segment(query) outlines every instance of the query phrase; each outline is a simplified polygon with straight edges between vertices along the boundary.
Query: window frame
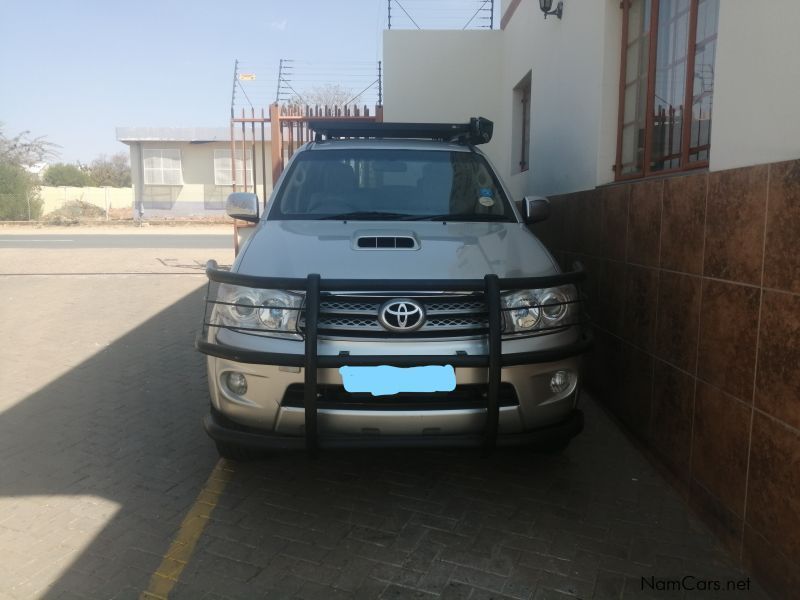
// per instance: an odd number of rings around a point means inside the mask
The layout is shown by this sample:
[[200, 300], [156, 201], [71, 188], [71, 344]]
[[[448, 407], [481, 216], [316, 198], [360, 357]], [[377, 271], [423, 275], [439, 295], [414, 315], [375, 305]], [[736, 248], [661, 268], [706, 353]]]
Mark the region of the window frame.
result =
[[[230, 148], [214, 148], [213, 157], [214, 185], [222, 187], [231, 187], [234, 185], [233, 170], [235, 164], [236, 178], [236, 186], [240, 185], [244, 181], [243, 177], [245, 176], [249, 186], [254, 181], [253, 176], [253, 162], [251, 152], [246, 153], [247, 157], [244, 163], [244, 168], [241, 167], [242, 159], [238, 154], [234, 155], [232, 161], [232, 152]], [[230, 173], [231, 178], [229, 183], [220, 183], [218, 176], [218, 167], [217, 168], [218, 153], [227, 153], [225, 157], [219, 159], [226, 162], [227, 168], [221, 168], [219, 171]], [[241, 174], [242, 178], [238, 176]]]
[[521, 129], [520, 133], [521, 141], [519, 168], [520, 173], [530, 170], [530, 115], [531, 93], [530, 87], [523, 87], [520, 91], [521, 113], [520, 125]]
[[622, 155], [628, 41], [629, 13], [633, 0], [622, 0], [620, 7], [623, 11], [621, 39], [621, 47], [616, 156], [613, 168], [615, 181], [633, 180], [690, 171], [709, 167], [709, 158], [689, 162], [690, 150], [699, 151], [705, 150], [710, 158], [710, 143], [692, 148], [691, 139], [695, 61], [697, 45], [697, 29], [699, 0], [689, 0], [689, 19], [687, 31], [687, 48], [683, 103], [684, 115], [688, 112], [690, 118], [683, 118], [681, 129], [680, 166], [665, 169], [653, 170], [651, 165], [653, 152], [652, 143], [654, 132], [655, 78], [656, 76], [659, 16], [661, 0], [650, 0], [650, 10], [645, 121], [642, 164], [641, 169], [633, 173], [622, 173], [623, 166]]
[[[155, 186], [183, 186], [184, 182], [182, 172], [182, 153], [180, 148], [151, 148], [142, 148], [142, 178], [144, 185]], [[172, 171], [176, 169], [164, 169], [163, 162], [163, 152], [177, 152], [179, 165], [177, 169], [179, 177], [177, 183], [166, 183], [164, 180], [164, 172], [167, 170]], [[160, 165], [158, 169], [148, 168], [146, 165], [147, 156], [145, 154], [149, 152], [160, 152], [159, 157]], [[161, 174], [161, 181], [148, 181], [148, 172], [154, 172], [155, 170]]]
[[512, 104], [511, 119], [512, 123], [511, 148], [512, 164], [510, 170], [510, 175], [517, 175], [529, 171], [531, 167], [531, 132], [532, 72], [528, 72], [512, 89]]

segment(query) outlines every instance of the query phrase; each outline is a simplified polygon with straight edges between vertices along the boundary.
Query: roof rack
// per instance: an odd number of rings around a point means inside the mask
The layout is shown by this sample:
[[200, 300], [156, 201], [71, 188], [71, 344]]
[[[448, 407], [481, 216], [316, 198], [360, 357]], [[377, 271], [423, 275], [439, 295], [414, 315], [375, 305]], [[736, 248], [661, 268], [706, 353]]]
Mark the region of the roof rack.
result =
[[357, 119], [349, 120], [343, 119], [309, 120], [308, 127], [315, 132], [315, 141], [323, 141], [323, 137], [327, 139], [358, 138], [385, 139], [427, 139], [475, 145], [487, 143], [491, 140], [493, 132], [493, 121], [482, 117], [472, 117], [468, 123], [461, 124], [445, 123], [412, 123], [366, 122]]

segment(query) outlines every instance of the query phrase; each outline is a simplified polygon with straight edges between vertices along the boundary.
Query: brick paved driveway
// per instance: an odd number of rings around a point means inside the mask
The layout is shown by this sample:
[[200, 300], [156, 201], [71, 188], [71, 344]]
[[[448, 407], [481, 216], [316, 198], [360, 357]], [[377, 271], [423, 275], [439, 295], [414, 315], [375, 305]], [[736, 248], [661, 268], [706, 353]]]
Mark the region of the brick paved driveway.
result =
[[[182, 598], [566, 598], [705, 597], [701, 594], [642, 591], [640, 577], [692, 577], [722, 580], [744, 578], [714, 539], [689, 513], [679, 498], [589, 398], [584, 398], [588, 429], [562, 456], [546, 457], [519, 451], [499, 451], [489, 459], [467, 451], [327, 451], [314, 461], [298, 453], [233, 467], [233, 474], [169, 597]], [[0, 276], [0, 557], [0, 598], [138, 598], [150, 583], [218, 460], [199, 423], [207, 405], [203, 361], [191, 346], [202, 304], [202, 276], [187, 269], [162, 267], [151, 274], [124, 275]], [[749, 591], [723, 597], [763, 597], [754, 583]], [[2, 262], [22, 260], [6, 249], [0, 253]]]

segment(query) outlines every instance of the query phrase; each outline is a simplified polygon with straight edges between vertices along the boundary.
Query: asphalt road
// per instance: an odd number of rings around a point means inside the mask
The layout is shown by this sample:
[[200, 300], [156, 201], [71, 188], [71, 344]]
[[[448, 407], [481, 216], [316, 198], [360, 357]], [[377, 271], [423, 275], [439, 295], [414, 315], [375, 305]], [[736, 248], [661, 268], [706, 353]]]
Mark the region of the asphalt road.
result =
[[55, 234], [0, 234], [0, 248], [44, 248], [48, 249], [111, 248], [231, 248], [233, 244], [232, 231], [230, 233], [210, 234], [122, 234], [71, 234], [67, 232]]

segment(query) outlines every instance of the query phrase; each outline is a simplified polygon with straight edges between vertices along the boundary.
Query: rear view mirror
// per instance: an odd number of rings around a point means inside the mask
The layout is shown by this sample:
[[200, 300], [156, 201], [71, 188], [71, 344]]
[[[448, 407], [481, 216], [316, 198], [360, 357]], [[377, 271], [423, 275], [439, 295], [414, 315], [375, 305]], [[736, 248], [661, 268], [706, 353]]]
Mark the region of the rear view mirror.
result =
[[258, 222], [259, 218], [258, 202], [258, 198], [256, 194], [247, 192], [234, 192], [229, 195], [226, 202], [226, 211], [228, 215], [233, 218], [250, 222]]
[[524, 220], [526, 224], [532, 224], [543, 221], [549, 218], [550, 214], [550, 202], [546, 197], [538, 196], [526, 196], [522, 203], [522, 211]]

